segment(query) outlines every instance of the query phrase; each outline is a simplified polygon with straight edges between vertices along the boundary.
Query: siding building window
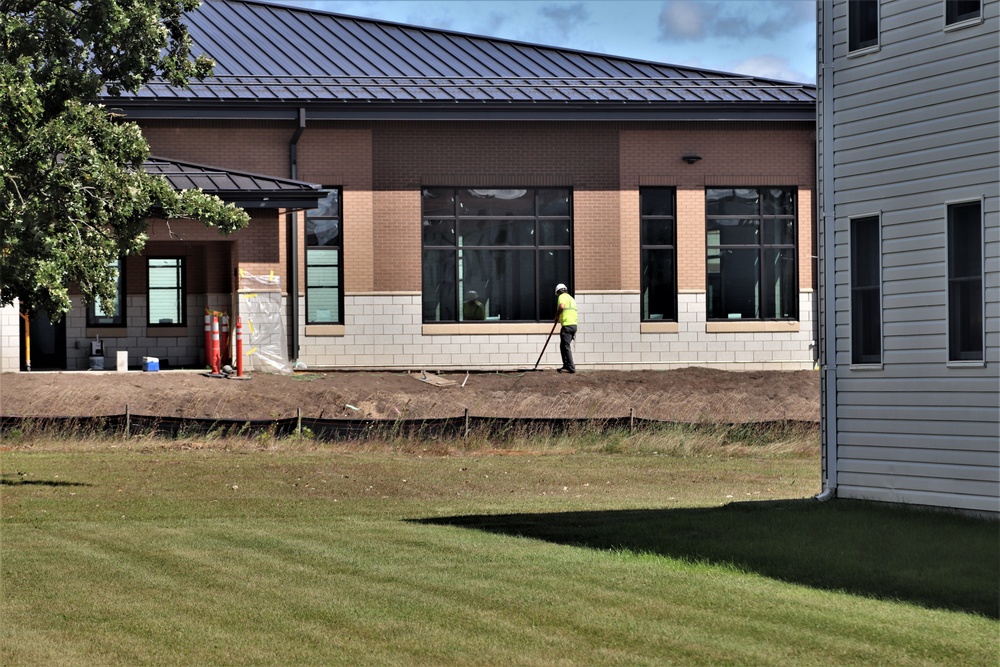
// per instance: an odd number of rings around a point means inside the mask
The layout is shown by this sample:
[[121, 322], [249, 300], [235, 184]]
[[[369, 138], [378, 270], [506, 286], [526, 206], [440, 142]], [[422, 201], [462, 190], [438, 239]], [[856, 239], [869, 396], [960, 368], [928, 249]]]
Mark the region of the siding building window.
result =
[[184, 275], [184, 257], [166, 258], [151, 258], [147, 258], [147, 286], [148, 324], [152, 326], [185, 326], [186, 294]]
[[796, 193], [794, 188], [710, 188], [706, 190], [707, 236], [707, 319], [712, 320], [796, 320], [798, 316], [798, 291]]
[[118, 327], [125, 326], [125, 302], [124, 269], [122, 260], [117, 260], [108, 264], [108, 268], [114, 272], [116, 283], [116, 292], [113, 306], [111, 310], [105, 310], [100, 301], [96, 301], [87, 307], [87, 327]]
[[329, 191], [316, 208], [305, 212], [306, 277], [306, 324], [343, 324], [341, 199], [340, 190]]
[[950, 361], [982, 361], [984, 350], [983, 232], [982, 205], [980, 201], [948, 205], [948, 341]]
[[643, 321], [676, 321], [677, 304], [675, 199], [675, 188], [642, 188], [640, 192], [640, 228], [642, 286], [641, 317]]
[[855, 52], [876, 49], [879, 45], [879, 0], [848, 0], [848, 52]]
[[971, 21], [982, 19], [982, 0], [944, 0], [945, 12], [945, 25], [950, 26]]
[[[466, 312], [476, 312], [487, 321], [550, 321], [555, 313], [554, 287], [560, 282], [572, 286], [572, 244], [571, 191], [567, 189], [480, 189], [435, 187], [422, 190], [422, 288], [423, 322], [429, 323], [466, 321]], [[473, 291], [483, 308], [465, 309], [461, 304]]]
[[880, 222], [878, 215], [850, 220], [851, 317], [851, 364], [880, 364], [882, 360], [881, 254]]

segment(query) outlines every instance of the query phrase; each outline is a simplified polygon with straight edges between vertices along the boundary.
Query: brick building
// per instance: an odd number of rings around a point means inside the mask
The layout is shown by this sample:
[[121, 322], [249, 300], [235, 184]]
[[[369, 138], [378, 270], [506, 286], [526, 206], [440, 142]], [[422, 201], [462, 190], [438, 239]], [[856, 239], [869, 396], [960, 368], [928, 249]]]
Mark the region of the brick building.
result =
[[[214, 76], [180, 91], [157, 81], [133, 97], [106, 100], [142, 126], [162, 173], [182, 188], [185, 179], [244, 204], [254, 215], [249, 229], [222, 238], [192, 222], [152, 221], [145, 255], [123, 259], [122, 312], [102, 319], [81, 302], [54, 337], [53, 367], [86, 368], [88, 342], [100, 334], [112, 366], [116, 350], [127, 349], [131, 365], [149, 354], [181, 367], [203, 365], [203, 312], [208, 308], [252, 319], [261, 292], [271, 295], [274, 355], [314, 368], [516, 368], [534, 365], [553, 324], [555, 284], [567, 283], [581, 312], [576, 352], [579, 369], [639, 369], [701, 365], [736, 370], [814, 368], [817, 336], [814, 297], [815, 87], [250, 2], [209, 0], [187, 18], [196, 49], [216, 60]], [[461, 304], [474, 290], [486, 319], [467, 320]], [[10, 337], [5, 336], [3, 369], [13, 368]], [[541, 365], [559, 363], [555, 345]]]

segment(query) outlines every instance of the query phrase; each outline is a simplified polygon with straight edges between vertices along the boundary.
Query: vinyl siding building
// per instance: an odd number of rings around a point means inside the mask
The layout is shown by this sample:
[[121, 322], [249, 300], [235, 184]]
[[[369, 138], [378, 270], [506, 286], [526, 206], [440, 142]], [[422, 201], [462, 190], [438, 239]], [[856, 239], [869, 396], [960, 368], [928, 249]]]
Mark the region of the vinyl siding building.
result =
[[1000, 3], [995, 0], [825, 0], [818, 2], [818, 85], [822, 399], [824, 428], [823, 467], [825, 494], [993, 513], [1000, 512], [1000, 70]]
[[[816, 365], [815, 240], [815, 87], [252, 2], [208, 0], [187, 18], [195, 49], [216, 60], [215, 75], [182, 91], [156, 81], [135, 96], [104, 100], [141, 126], [157, 159], [150, 165], [182, 187], [192, 179], [254, 212], [249, 229], [221, 238], [191, 222], [153, 220], [146, 254], [122, 259], [122, 312], [101, 315], [79, 302], [61, 327], [40, 337], [49, 352], [32, 344], [33, 367], [87, 368], [89, 342], [100, 334], [110, 368], [121, 349], [134, 366], [146, 354], [179, 366], [203, 365], [203, 312], [210, 310], [245, 316], [263, 290], [272, 301], [288, 358], [313, 369], [507, 369], [533, 366], [552, 327], [555, 284], [567, 283], [581, 310], [576, 352], [579, 369], [661, 369], [697, 365], [736, 370], [812, 370]], [[4, 312], [3, 369], [23, 367], [24, 333], [15, 341], [16, 312]], [[485, 320], [466, 320], [462, 303], [472, 290], [484, 306]], [[265, 286], [244, 283], [246, 276], [267, 277]], [[560, 363], [554, 347], [542, 366]]]

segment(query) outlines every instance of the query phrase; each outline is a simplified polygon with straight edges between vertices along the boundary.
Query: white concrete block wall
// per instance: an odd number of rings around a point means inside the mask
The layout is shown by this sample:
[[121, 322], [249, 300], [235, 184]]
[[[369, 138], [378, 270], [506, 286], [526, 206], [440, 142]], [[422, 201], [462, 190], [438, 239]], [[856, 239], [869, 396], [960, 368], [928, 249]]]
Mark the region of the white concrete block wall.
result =
[[[141, 367], [143, 357], [155, 357], [173, 367], [197, 367], [204, 364], [204, 313], [206, 298], [201, 295], [190, 295], [186, 307], [187, 335], [146, 337], [147, 323], [146, 295], [127, 295], [126, 302], [127, 336], [109, 336], [99, 334], [104, 344], [104, 367], [108, 370], [117, 368], [117, 351], [123, 350], [128, 352], [128, 363], [130, 367]], [[67, 370], [85, 370], [89, 368], [90, 343], [95, 337], [87, 335], [86, 311], [78, 297], [73, 300], [73, 308], [66, 316]], [[208, 295], [208, 302], [214, 310], [228, 310], [229, 295]], [[92, 328], [90, 332], [100, 332], [102, 328]]]
[[[800, 327], [798, 332], [706, 333], [705, 294], [682, 294], [679, 298], [678, 333], [640, 333], [638, 294], [606, 293], [576, 295], [580, 316], [580, 327], [575, 344], [575, 359], [580, 370], [594, 369], [617, 370], [665, 369], [689, 366], [703, 366], [731, 370], [806, 370], [815, 368], [815, 343], [813, 293], [804, 291], [800, 296]], [[313, 368], [478, 369], [534, 367], [548, 334], [472, 335], [423, 335], [419, 295], [347, 296], [345, 303], [345, 336], [301, 336], [298, 360]], [[560, 366], [557, 336], [553, 336], [539, 365]], [[300, 307], [300, 331], [305, 331], [304, 302]]]
[[14, 372], [20, 370], [20, 325], [19, 304], [16, 299], [12, 305], [0, 308], [0, 372]]

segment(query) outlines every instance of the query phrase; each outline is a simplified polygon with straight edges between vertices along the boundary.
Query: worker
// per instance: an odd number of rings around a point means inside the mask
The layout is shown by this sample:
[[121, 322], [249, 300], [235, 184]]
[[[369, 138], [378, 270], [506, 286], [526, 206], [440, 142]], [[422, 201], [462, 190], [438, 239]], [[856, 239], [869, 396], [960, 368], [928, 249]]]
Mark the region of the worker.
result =
[[478, 293], [471, 289], [467, 294], [466, 300], [463, 307], [463, 320], [486, 320], [485, 306], [478, 300]]
[[572, 353], [571, 344], [575, 338], [578, 321], [577, 308], [575, 300], [568, 292], [567, 286], [561, 283], [555, 287], [555, 293], [557, 297], [557, 309], [554, 321], [561, 323], [560, 338], [560, 350], [563, 366], [557, 370], [561, 373], [575, 373], [576, 371]]

